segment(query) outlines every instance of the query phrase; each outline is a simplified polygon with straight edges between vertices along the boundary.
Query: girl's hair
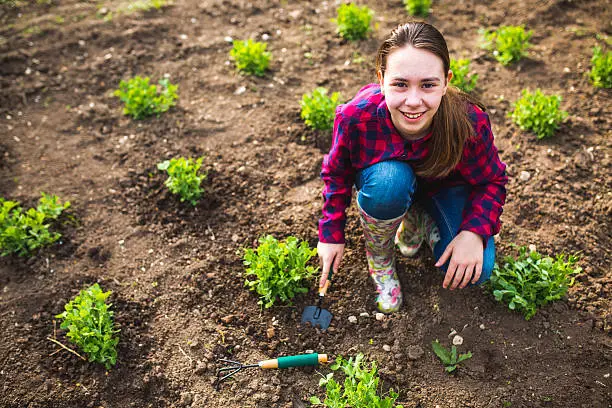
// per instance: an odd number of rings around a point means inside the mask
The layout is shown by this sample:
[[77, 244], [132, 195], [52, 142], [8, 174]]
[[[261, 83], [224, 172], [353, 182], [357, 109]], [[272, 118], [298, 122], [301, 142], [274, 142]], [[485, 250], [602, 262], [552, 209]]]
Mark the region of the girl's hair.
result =
[[[419, 176], [439, 178], [446, 176], [454, 169], [461, 159], [464, 144], [467, 139], [473, 136], [474, 130], [468, 116], [468, 103], [476, 104], [484, 110], [483, 104], [478, 100], [449, 84], [446, 94], [442, 98], [439, 108], [433, 118], [432, 127], [433, 134], [429, 140], [430, 154], [422, 162], [415, 164], [415, 171]], [[446, 41], [440, 32], [430, 24], [423, 22], [411, 22], [400, 25], [394, 29], [379, 48], [376, 63], [377, 72], [384, 78], [388, 56], [392, 51], [407, 45], [433, 53], [442, 60], [445, 76], [450, 68], [450, 59]]]

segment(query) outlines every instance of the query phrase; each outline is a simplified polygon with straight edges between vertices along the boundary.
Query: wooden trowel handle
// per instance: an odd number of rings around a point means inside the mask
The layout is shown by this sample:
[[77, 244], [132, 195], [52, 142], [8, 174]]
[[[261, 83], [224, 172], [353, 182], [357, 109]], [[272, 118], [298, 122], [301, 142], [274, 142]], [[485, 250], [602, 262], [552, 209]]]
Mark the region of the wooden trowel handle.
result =
[[323, 287], [320, 287], [318, 293], [319, 291], [319, 296], [325, 296], [328, 289], [331, 284], [332, 272], [332, 268], [330, 268], [327, 279]]

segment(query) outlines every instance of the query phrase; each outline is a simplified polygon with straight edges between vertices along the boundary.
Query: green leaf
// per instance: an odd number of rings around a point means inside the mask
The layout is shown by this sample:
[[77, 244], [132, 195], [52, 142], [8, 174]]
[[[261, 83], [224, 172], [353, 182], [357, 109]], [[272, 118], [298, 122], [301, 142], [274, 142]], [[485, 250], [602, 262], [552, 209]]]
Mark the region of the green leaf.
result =
[[451, 364], [452, 361], [450, 352], [444, 347], [440, 344], [438, 340], [432, 342], [432, 347], [434, 352], [442, 362], [446, 365]]

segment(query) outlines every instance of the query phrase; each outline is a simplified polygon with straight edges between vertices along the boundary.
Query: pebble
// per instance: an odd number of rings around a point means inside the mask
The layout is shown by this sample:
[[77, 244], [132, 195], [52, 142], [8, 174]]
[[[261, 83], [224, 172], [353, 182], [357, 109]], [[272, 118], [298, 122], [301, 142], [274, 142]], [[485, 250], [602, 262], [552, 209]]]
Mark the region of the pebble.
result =
[[358, 316], [363, 317], [369, 317], [369, 314], [367, 312], [363, 312]]
[[479, 328], [482, 330], [485, 330], [485, 325], [484, 324], [480, 324]]
[[375, 317], [377, 321], [383, 321], [385, 319], [385, 315], [384, 314], [379, 312], [380, 313], [376, 313]]
[[463, 343], [463, 337], [459, 335], [456, 335], [453, 339], [452, 341], [453, 345], [462, 345]]
[[519, 179], [524, 182], [528, 181], [530, 179], [531, 175], [528, 171], [521, 171], [520, 176], [519, 174]]
[[390, 346], [385, 344], [384, 346], [383, 344], [383, 350], [387, 352], [391, 351], [391, 347]]
[[236, 95], [240, 95], [246, 92], [246, 88], [245, 86], [241, 86], [235, 90], [234, 93]]
[[416, 360], [420, 358], [424, 353], [424, 351], [421, 346], [415, 345], [413, 345], [408, 347], [408, 358], [411, 360]]
[[357, 323], [357, 319], [358, 320], [356, 316], [349, 316], [348, 319], [350, 323]]
[[275, 329], [273, 327], [269, 327], [271, 328], [268, 328], [266, 333], [268, 338], [270, 339], [271, 338], [275, 336]]
[[314, 352], [314, 350], [310, 349], [306, 350], [305, 349], [305, 354], [313, 354]]
[[225, 42], [231, 43], [233, 42], [233, 38], [230, 36], [225, 36], [224, 39]]

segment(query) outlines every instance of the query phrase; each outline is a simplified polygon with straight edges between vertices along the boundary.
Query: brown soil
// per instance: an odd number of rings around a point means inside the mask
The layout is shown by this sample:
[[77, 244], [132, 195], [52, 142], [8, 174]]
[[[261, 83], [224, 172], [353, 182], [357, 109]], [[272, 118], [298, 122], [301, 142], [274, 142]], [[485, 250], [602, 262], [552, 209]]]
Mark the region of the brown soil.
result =
[[[53, 1], [0, 7], [0, 196], [33, 204], [42, 190], [71, 201], [75, 221], [61, 226], [62, 241], [27, 260], [9, 257], [0, 260], [0, 359], [1, 407], [303, 407], [310, 395], [320, 394], [319, 375], [312, 369], [242, 373], [216, 393], [211, 386], [216, 358], [228, 357], [247, 362], [313, 350], [335, 356], [362, 353], [378, 361], [385, 386], [395, 388], [406, 407], [609, 407], [612, 402], [610, 317], [611, 187], [610, 90], [593, 89], [586, 78], [592, 47], [610, 33], [610, 1], [562, 0], [539, 1], [435, 2], [431, 21], [446, 35], [453, 55], [471, 58], [480, 83], [478, 92], [489, 107], [498, 146], [511, 176], [497, 256], [512, 254], [511, 243], [534, 244], [545, 254], [582, 252], [582, 272], [566, 300], [542, 309], [530, 322], [509, 310], [481, 288], [449, 292], [441, 288], [442, 277], [435, 272], [430, 252], [422, 251], [418, 258], [398, 260], [406, 303], [401, 312], [382, 321], [374, 319], [373, 289], [367, 276], [362, 237], [353, 210], [349, 215], [347, 253], [327, 302], [335, 317], [330, 330], [324, 333], [297, 324], [303, 307], [314, 302], [314, 292], [298, 298], [295, 306], [259, 311], [256, 296], [245, 289], [239, 248], [253, 245], [260, 234], [296, 235], [316, 246], [316, 224], [320, 211], [320, 164], [331, 134], [308, 131], [298, 116], [300, 96], [320, 85], [341, 93], [345, 101], [373, 78], [373, 60], [378, 43], [395, 24], [407, 20], [400, 1], [365, 1], [376, 13], [377, 30], [369, 40], [353, 44], [339, 40], [330, 21], [335, 15], [335, 2], [202, 1], [178, 0], [159, 11], [119, 13], [129, 3], [103, 3], [114, 17], [104, 22], [94, 2]], [[45, 338], [56, 335], [53, 316], [81, 289], [95, 281], [113, 292], [112, 300], [121, 332], [118, 365], [108, 372], [58, 348]], [[120, 80], [139, 74], [156, 80], [166, 74], [179, 85], [180, 105], [160, 117], [137, 122], [122, 116], [119, 100], [111, 95]], [[523, 88], [538, 88], [561, 95], [569, 117], [555, 137], [543, 142], [520, 130], [505, 116]], [[176, 155], [203, 156], [208, 174], [205, 197], [195, 208], [180, 204], [166, 191], [155, 163]], [[477, 28], [524, 24], [535, 32], [529, 58], [505, 69], [478, 47]], [[239, 76], [228, 62], [229, 45], [223, 37], [260, 39], [265, 34], [274, 57], [270, 72], [263, 79]], [[474, 354], [454, 376], [447, 375], [431, 351], [430, 342], [437, 338], [448, 344], [447, 335], [454, 329], [466, 339], [461, 349]], [[519, 180], [521, 170], [532, 174], [528, 182]], [[364, 312], [354, 325], [347, 318]]]

